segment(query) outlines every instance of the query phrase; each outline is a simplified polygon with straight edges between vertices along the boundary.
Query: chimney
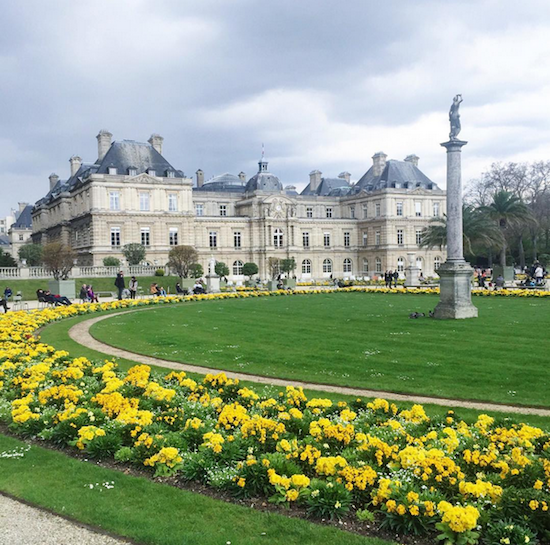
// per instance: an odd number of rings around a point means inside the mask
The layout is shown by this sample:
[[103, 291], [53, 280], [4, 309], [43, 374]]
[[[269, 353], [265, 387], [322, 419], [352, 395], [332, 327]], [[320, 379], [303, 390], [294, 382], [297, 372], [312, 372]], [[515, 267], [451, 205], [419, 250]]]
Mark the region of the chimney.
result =
[[155, 134], [152, 134], [148, 141], [157, 152], [162, 155], [162, 150], [163, 142], [164, 138], [158, 134], [153, 133]]
[[112, 134], [108, 131], [103, 129], [98, 133], [97, 137], [98, 143], [98, 162], [101, 162], [110, 148], [112, 141]]
[[79, 169], [82, 163], [82, 159], [78, 156], [74, 155], [69, 159], [70, 164], [71, 174], [71, 176], [74, 176]]
[[196, 171], [196, 178], [197, 188], [199, 188], [203, 186], [204, 182], [204, 172], [200, 169]]
[[246, 182], [246, 175], [242, 170], [238, 175], [239, 179], [244, 182]]
[[345, 171], [338, 175], [338, 178], [343, 179], [349, 184], [350, 182], [351, 175], [349, 172]]
[[50, 191], [54, 188], [57, 183], [59, 179], [59, 177], [57, 174], [53, 173], [49, 176], [50, 187]]
[[372, 156], [373, 164], [373, 176], [380, 176], [385, 168], [387, 156], [384, 152], [377, 152]]
[[413, 154], [409, 155], [404, 159], [404, 161], [412, 163], [415, 167], [418, 167], [419, 158], [417, 155]]
[[321, 182], [321, 178], [322, 174], [320, 171], [316, 170], [312, 171], [309, 175], [310, 177], [310, 190], [314, 192], [315, 191], [316, 191], [319, 186]]
[[19, 213], [20, 215], [23, 211], [28, 205], [28, 203], [24, 202], [20, 202], [18, 203], [19, 209]]

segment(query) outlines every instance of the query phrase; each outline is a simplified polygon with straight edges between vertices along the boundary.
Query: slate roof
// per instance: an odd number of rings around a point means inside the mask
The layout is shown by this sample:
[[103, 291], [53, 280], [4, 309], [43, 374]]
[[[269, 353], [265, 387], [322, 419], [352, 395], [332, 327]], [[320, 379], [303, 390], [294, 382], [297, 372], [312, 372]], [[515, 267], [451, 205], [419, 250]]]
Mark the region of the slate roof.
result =
[[259, 170], [247, 183], [245, 190], [247, 192], [253, 192], [258, 190], [266, 192], [279, 192], [283, 191], [283, 185], [276, 176], [267, 171], [268, 162], [262, 157], [259, 163]]
[[315, 191], [310, 190], [310, 184], [307, 185], [301, 193], [301, 195], [333, 196], [340, 196], [348, 194], [351, 188], [350, 184], [344, 178], [321, 178], [321, 182]]
[[196, 191], [223, 192], [244, 192], [245, 190], [246, 182], [242, 180], [237, 176], [227, 173], [225, 173], [214, 177], [204, 183], [202, 187], [198, 188], [198, 187], [192, 188]]
[[31, 215], [33, 207], [32, 205], [27, 205], [19, 215], [17, 220], [12, 226], [13, 229], [32, 229], [32, 215]]
[[9, 238], [8, 236], [4, 235], [0, 235], [0, 246], [8, 246], [10, 245]]
[[351, 192], [354, 194], [363, 191], [370, 192], [388, 188], [402, 188], [410, 189], [421, 188], [431, 190], [439, 190], [440, 188], [415, 166], [412, 162], [406, 161], [388, 160], [383, 171], [380, 176], [375, 176], [371, 167], [353, 187]]

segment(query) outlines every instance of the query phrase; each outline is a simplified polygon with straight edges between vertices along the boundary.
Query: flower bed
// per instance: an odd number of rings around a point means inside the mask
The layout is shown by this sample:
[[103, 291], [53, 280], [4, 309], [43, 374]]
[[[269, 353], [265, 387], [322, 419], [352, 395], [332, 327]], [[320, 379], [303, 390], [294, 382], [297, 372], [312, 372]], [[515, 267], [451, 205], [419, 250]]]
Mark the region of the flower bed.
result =
[[[97, 458], [110, 457], [151, 469], [154, 475], [198, 481], [240, 497], [261, 496], [288, 507], [301, 506], [313, 517], [337, 519], [354, 513], [360, 520], [376, 519], [382, 527], [404, 534], [432, 534], [436, 530], [447, 543], [526, 543], [547, 542], [550, 534], [550, 435], [539, 428], [496, 420], [484, 414], [469, 426], [450, 410], [446, 417], [429, 418], [419, 404], [405, 410], [383, 400], [332, 403], [329, 399], [307, 399], [302, 390], [290, 386], [274, 395], [244, 387], [223, 374], [206, 376], [200, 384], [181, 372], [157, 373], [140, 364], [121, 374], [113, 361], [93, 362], [58, 351], [33, 337], [33, 331], [51, 320], [102, 310], [177, 302], [184, 299], [172, 297], [150, 300], [77, 305], [28, 313], [10, 313], [0, 317], [0, 419], [8, 423], [13, 432], [68, 446]], [[244, 293], [185, 297], [190, 300], [286, 295], [290, 292]], [[369, 291], [352, 287], [344, 291]]]

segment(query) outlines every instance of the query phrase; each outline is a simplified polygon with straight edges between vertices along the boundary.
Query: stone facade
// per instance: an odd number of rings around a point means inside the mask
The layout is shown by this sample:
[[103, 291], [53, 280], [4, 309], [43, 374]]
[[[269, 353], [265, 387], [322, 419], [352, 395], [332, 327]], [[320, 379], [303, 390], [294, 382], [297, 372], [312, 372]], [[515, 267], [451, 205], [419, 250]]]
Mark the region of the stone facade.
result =
[[121, 257], [122, 245], [132, 242], [143, 243], [147, 249], [147, 262], [164, 267], [171, 247], [175, 245], [195, 246], [205, 272], [211, 256], [229, 266], [231, 280], [242, 280], [242, 263], [253, 262], [258, 265], [261, 279], [269, 276], [268, 259], [293, 257], [298, 265], [295, 274], [298, 279], [350, 278], [379, 275], [388, 269], [404, 271], [407, 264], [407, 253], [414, 252], [424, 276], [432, 276], [436, 267], [445, 261], [445, 251], [421, 249], [418, 244], [419, 234], [433, 216], [444, 214], [446, 193], [418, 170], [418, 157], [410, 156], [404, 161], [388, 161], [383, 153], [374, 154], [372, 166], [356, 184], [351, 185], [349, 173], [344, 172], [336, 178], [323, 178], [319, 171], [311, 172], [309, 185], [299, 195], [291, 185], [284, 188], [276, 176], [268, 172], [268, 163], [262, 159], [257, 174], [248, 180], [242, 171], [237, 177], [226, 173], [205, 182], [203, 171], [197, 171], [196, 182], [171, 166], [162, 155], [162, 137], [154, 134], [147, 144], [131, 141], [111, 142], [111, 134], [102, 130], [98, 136], [98, 160], [92, 164], [83, 163], [79, 157], [71, 158], [71, 176], [66, 182], [51, 174], [49, 193], [35, 205], [33, 213], [33, 241], [40, 243], [57, 239], [70, 244], [78, 254], [78, 265], [101, 265], [105, 256]]

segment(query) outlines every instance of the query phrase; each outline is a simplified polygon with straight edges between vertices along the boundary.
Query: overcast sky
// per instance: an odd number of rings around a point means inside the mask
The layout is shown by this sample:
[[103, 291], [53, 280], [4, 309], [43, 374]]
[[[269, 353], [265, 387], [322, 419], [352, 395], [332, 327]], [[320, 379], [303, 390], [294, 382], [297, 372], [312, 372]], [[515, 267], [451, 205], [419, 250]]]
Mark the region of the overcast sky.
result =
[[449, 138], [448, 111], [454, 94], [463, 93], [461, 138], [470, 142], [463, 150], [463, 179], [477, 177], [495, 161], [530, 161], [550, 158], [550, 2], [546, 0], [397, 1], [335, 0], [194, 0], [86, 0], [5, 2], [0, 24], [0, 217], [19, 201], [35, 202], [49, 190], [48, 175], [53, 172], [67, 179], [70, 155], [77, 154], [89, 163], [97, 159], [97, 132], [104, 128], [113, 133], [115, 140], [132, 139], [145, 142], [154, 131], [164, 137], [164, 154], [170, 163], [190, 176], [201, 167], [207, 178], [225, 172], [255, 174], [263, 141], [270, 169], [286, 185], [305, 186], [310, 170], [320, 169], [326, 177], [348, 170], [355, 181], [371, 166], [371, 156], [379, 150], [398, 160], [413, 152], [420, 157], [420, 168], [439, 185], [445, 186], [445, 150], [438, 145]]

